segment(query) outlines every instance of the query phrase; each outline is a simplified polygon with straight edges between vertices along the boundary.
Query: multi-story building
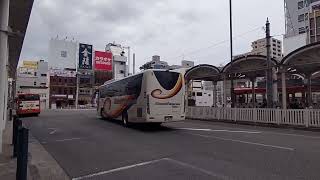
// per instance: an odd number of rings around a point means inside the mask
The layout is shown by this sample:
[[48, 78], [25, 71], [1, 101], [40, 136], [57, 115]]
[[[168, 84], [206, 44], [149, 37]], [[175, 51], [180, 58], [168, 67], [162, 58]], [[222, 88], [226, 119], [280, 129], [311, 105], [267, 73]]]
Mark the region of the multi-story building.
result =
[[311, 10], [309, 14], [309, 39], [310, 43], [312, 43], [320, 41], [320, 0], [319, 3], [311, 6]]
[[192, 61], [183, 60], [181, 63], [181, 65], [169, 65], [168, 62], [164, 61], [161, 61], [160, 56], [156, 55], [154, 55], [153, 57], [152, 55], [152, 60], [146, 63], [140, 67], [141, 70], [148, 69], [175, 69], [186, 68], [190, 68], [194, 66], [194, 62]]
[[50, 87], [49, 85], [50, 93], [50, 108], [54, 109], [59, 108], [65, 108], [69, 107], [70, 108], [75, 107], [76, 91], [77, 87], [76, 82], [76, 70], [74, 69], [67, 69], [51, 68], [50, 71]]
[[153, 57], [152, 55], [152, 60], [146, 63], [140, 67], [141, 70], [146, 69], [169, 69], [169, 66], [167, 62], [163, 61], [162, 62], [159, 55], [154, 55]]
[[40, 105], [41, 109], [48, 109], [49, 107], [49, 91], [48, 84], [49, 86], [48, 79], [48, 62], [43, 61], [45, 60], [42, 60], [38, 61], [23, 61], [22, 66], [18, 67], [16, 85], [16, 93], [19, 94], [26, 93], [39, 94], [40, 96]]
[[[266, 45], [267, 43], [266, 38], [262, 38], [264, 39], [255, 40], [257, 41], [252, 42], [252, 51], [249, 53], [252, 55], [262, 55], [266, 56], [267, 54], [267, 50]], [[282, 43], [280, 40], [273, 38], [271, 38], [271, 57], [275, 59], [281, 59], [283, 55], [282, 54]]]
[[[250, 52], [234, 56], [234, 58], [237, 58], [242, 56], [251, 55], [262, 55], [266, 56], [267, 55], [266, 42], [267, 44], [266, 38], [262, 38], [255, 41], [253, 41], [251, 45], [252, 49]], [[275, 39], [276, 38], [271, 38], [271, 57], [275, 59], [279, 60], [283, 57], [282, 48], [282, 44], [281, 40]]]
[[106, 47], [106, 51], [108, 51], [112, 52], [113, 56], [113, 78], [116, 79], [120, 79], [125, 77], [128, 76], [128, 66], [126, 65], [127, 61], [127, 57], [125, 56], [124, 47], [123, 47], [119, 44], [113, 43], [109, 43]]
[[284, 54], [286, 55], [298, 48], [299, 48], [313, 42], [320, 41], [313, 37], [315, 30], [319, 30], [313, 25], [319, 26], [311, 19], [316, 19], [320, 16], [315, 12], [319, 10], [320, 0], [284, 0], [285, 4], [285, 24], [284, 47]]

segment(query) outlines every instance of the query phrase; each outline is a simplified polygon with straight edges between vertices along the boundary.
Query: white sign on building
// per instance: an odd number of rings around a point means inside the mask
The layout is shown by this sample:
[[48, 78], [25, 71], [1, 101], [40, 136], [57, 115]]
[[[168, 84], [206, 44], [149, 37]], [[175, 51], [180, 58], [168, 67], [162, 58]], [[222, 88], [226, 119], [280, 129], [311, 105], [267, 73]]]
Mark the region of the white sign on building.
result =
[[49, 56], [48, 60], [49, 64], [49, 67], [60, 68], [62, 69], [67, 68], [71, 68], [75, 69], [76, 68], [77, 54], [77, 42], [75, 42], [67, 40], [51, 39], [49, 42]]

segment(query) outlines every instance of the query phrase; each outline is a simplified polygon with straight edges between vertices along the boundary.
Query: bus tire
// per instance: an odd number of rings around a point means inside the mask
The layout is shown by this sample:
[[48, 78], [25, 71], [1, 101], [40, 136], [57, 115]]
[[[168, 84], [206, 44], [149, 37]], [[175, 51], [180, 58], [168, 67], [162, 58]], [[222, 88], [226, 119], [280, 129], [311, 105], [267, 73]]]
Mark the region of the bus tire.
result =
[[122, 123], [124, 127], [129, 127], [130, 125], [129, 121], [128, 120], [128, 116], [127, 112], [124, 112], [122, 115]]

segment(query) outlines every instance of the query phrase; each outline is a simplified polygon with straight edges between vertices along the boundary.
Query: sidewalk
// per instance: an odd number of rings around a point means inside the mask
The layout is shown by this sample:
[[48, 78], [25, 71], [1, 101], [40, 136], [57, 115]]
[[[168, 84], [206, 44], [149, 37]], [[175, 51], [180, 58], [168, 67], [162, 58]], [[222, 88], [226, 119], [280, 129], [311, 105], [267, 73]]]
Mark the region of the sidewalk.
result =
[[6, 128], [3, 132], [3, 152], [4, 153], [0, 154], [0, 179], [3, 180], [11, 180], [16, 179], [16, 158], [14, 159], [12, 158], [13, 146], [9, 145], [11, 144], [12, 134], [12, 120], [10, 123], [9, 121]]
[[[63, 170], [53, 158], [43, 147], [29, 132], [29, 146], [28, 169], [28, 180], [68, 180], [70, 179], [67, 175]], [[0, 180], [14, 180], [16, 177], [16, 158], [13, 159], [12, 156], [13, 146], [11, 146], [12, 134], [12, 121], [8, 121], [6, 128], [3, 135], [3, 154], [0, 154]]]

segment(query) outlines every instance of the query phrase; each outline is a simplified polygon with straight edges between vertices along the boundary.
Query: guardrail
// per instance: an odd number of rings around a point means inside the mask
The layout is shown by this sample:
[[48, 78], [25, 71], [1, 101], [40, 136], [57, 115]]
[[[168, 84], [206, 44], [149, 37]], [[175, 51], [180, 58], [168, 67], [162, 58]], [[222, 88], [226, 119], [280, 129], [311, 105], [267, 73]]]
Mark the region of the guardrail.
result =
[[187, 112], [187, 118], [191, 119], [210, 120], [218, 120], [231, 121], [238, 122], [236, 121], [259, 123], [264, 123], [282, 125], [289, 125], [311, 127], [320, 127], [320, 110], [308, 109], [299, 110], [267, 109], [242, 108], [224, 108], [202, 107], [188, 107]]

